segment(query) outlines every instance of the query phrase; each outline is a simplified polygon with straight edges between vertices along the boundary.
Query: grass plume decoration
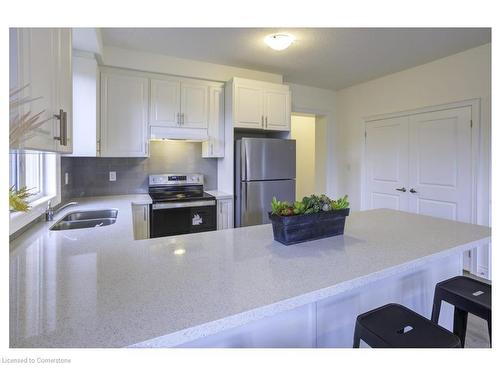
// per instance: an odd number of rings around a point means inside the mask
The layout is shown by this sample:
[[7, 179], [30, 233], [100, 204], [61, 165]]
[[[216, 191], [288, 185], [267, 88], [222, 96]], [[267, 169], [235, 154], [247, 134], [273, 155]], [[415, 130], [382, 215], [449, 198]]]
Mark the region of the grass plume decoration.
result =
[[10, 89], [9, 96], [10, 128], [9, 131], [9, 144], [11, 149], [19, 147], [22, 143], [36, 135], [36, 131], [44, 124], [49, 121], [52, 117], [43, 118], [45, 110], [39, 112], [34, 114], [30, 111], [20, 114], [19, 108], [34, 101], [41, 99], [43, 97], [37, 97], [33, 98], [29, 97], [24, 97], [20, 94], [30, 85], [28, 84], [20, 88], [11, 90]]

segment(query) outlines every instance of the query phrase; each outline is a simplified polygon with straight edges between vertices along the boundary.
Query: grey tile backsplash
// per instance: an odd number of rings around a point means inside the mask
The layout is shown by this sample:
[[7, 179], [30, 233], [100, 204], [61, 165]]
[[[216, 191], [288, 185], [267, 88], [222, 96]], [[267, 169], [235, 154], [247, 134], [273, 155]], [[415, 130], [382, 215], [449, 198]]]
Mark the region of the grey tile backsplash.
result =
[[[208, 190], [217, 188], [217, 163], [216, 159], [201, 158], [201, 143], [197, 142], [167, 141], [151, 141], [150, 146], [150, 158], [113, 158], [91, 157], [61, 157], [62, 200], [66, 201], [75, 197], [123, 194], [146, 193], [148, 188], [148, 175], [163, 173], [200, 173], [204, 175], [205, 181], [205, 188]], [[109, 181], [109, 171], [116, 171], [116, 181]], [[69, 172], [69, 185], [64, 184], [64, 173]]]

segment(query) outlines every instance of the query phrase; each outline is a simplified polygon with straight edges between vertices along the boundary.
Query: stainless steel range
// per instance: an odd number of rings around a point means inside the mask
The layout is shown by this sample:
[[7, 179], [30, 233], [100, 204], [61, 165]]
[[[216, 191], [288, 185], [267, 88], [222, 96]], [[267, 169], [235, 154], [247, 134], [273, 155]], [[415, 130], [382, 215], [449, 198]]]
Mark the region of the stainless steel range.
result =
[[203, 187], [203, 174], [161, 174], [161, 175], [149, 175], [149, 194], [152, 200], [150, 215], [150, 237], [159, 237], [216, 230], [216, 201], [214, 197], [204, 192]]

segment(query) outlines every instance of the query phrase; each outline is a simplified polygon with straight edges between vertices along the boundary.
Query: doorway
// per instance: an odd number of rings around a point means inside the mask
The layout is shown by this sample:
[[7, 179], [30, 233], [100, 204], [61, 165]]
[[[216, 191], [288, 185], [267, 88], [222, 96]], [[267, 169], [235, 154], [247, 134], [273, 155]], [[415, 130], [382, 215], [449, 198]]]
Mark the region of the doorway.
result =
[[312, 114], [297, 113], [293, 113], [291, 119], [291, 139], [296, 139], [296, 200], [300, 200], [305, 196], [313, 194], [323, 194], [326, 190], [326, 157], [327, 153], [326, 140], [326, 121], [325, 117]]

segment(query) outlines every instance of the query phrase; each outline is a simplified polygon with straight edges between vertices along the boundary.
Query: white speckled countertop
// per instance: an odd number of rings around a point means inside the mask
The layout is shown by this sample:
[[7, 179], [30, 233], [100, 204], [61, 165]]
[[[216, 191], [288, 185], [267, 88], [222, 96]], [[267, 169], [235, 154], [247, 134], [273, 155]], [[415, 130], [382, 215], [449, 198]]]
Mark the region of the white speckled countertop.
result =
[[228, 199], [232, 198], [232, 195], [228, 193], [217, 190], [209, 190], [205, 192], [213, 196], [218, 200], [223, 199]]
[[70, 207], [57, 216], [56, 221], [65, 213], [80, 209], [117, 208], [119, 212], [116, 224], [97, 228], [49, 232], [50, 223], [39, 223], [11, 243], [10, 264], [10, 347], [88, 347], [173, 346], [328, 297], [404, 270], [488, 242], [490, 238], [490, 228], [387, 210], [354, 212], [348, 217], [344, 235], [286, 247], [273, 240], [271, 224], [220, 231], [135, 241], [132, 228], [131, 203], [148, 203], [148, 195], [81, 198], [81, 207]]

